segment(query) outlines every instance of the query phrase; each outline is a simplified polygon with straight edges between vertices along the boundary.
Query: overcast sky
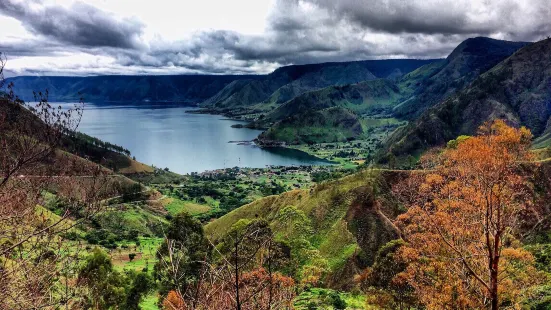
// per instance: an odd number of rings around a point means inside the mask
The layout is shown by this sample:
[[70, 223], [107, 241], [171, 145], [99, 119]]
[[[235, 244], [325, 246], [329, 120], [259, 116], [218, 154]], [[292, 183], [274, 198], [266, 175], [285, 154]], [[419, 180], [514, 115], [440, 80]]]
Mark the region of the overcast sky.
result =
[[0, 0], [0, 51], [8, 56], [7, 75], [87, 75], [110, 74], [176, 74], [191, 73], [221, 74], [268, 73], [280, 65], [382, 58], [427, 58], [447, 56], [455, 46], [468, 37], [482, 36], [519, 41], [537, 41], [551, 34], [551, 6], [548, 0], [182, 0], [84, 0]]

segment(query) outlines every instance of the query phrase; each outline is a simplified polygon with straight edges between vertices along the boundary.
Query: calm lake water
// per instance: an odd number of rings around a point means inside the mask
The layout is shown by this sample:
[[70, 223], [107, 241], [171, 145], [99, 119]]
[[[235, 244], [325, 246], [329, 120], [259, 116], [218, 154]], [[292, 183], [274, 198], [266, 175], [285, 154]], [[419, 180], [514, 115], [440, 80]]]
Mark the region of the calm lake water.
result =
[[240, 122], [232, 120], [225, 120], [223, 116], [185, 113], [195, 108], [148, 104], [130, 105], [96, 104], [86, 103], [79, 131], [98, 138], [127, 148], [138, 161], [162, 168], [167, 167], [172, 171], [182, 174], [237, 166], [261, 168], [267, 165], [304, 165], [325, 164], [328, 163], [303, 152], [287, 149], [262, 149], [253, 145], [239, 145], [228, 141], [250, 141], [257, 137], [262, 131], [243, 128], [231, 128], [230, 126]]

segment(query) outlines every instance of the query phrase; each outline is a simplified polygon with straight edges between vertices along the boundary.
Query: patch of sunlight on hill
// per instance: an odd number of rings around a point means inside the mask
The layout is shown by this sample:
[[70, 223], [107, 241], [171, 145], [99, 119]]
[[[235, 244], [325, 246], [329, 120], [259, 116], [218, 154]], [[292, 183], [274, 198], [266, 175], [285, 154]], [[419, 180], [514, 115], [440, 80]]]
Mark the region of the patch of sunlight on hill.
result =
[[153, 173], [154, 171], [153, 167], [147, 165], [142, 163], [135, 160], [130, 160], [130, 166], [119, 169], [119, 172], [123, 174], [145, 173]]
[[199, 204], [187, 201], [183, 201], [179, 199], [175, 198], [167, 198], [162, 200], [163, 207], [172, 215], [175, 215], [183, 211], [185, 211], [193, 215], [197, 215], [201, 214], [206, 213], [211, 209], [209, 205]]

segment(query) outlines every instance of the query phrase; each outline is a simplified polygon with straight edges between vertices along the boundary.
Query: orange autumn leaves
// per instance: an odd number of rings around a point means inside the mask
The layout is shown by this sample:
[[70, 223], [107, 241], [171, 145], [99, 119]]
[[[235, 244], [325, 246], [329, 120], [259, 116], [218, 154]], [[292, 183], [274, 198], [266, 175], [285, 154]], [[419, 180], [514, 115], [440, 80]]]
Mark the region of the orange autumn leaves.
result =
[[[265, 268], [258, 268], [243, 274], [239, 280], [239, 284], [242, 301], [241, 308], [245, 310], [262, 309], [292, 309], [295, 296], [295, 281], [291, 278], [278, 273], [270, 274]], [[208, 296], [204, 296], [193, 305], [187, 305], [183, 297], [175, 291], [170, 291], [163, 303], [163, 310], [170, 310], [201, 309], [236, 309], [236, 305], [233, 296], [233, 287], [232, 283], [223, 281], [217, 284], [215, 291], [206, 287], [202, 290], [214, 292]]]
[[[479, 135], [462, 140], [428, 159], [435, 168], [417, 183], [418, 193], [413, 197], [408, 197], [410, 205], [408, 212], [400, 216], [397, 221], [407, 243], [400, 249], [399, 257], [409, 264], [406, 270], [395, 277], [394, 281], [405, 282], [413, 287], [419, 300], [430, 309], [458, 309], [487, 308], [497, 309], [503, 305], [515, 306], [534, 284], [542, 279], [533, 267], [534, 259], [528, 252], [521, 248], [520, 243], [515, 237], [521, 224], [521, 217], [531, 209], [532, 186], [521, 173], [520, 164], [531, 159], [529, 149], [532, 136], [527, 128], [514, 129], [499, 120], [481, 127]], [[401, 185], [411, 187], [411, 180]]]

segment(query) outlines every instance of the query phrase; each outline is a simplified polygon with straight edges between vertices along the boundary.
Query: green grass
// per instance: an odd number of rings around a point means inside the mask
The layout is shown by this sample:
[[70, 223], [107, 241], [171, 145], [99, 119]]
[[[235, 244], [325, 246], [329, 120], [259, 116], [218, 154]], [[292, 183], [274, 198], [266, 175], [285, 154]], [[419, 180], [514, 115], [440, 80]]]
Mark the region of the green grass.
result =
[[346, 309], [365, 309], [365, 295], [357, 295], [349, 293], [339, 292], [329, 289], [313, 288], [303, 291], [295, 300], [295, 307], [297, 310], [318, 309], [330, 310], [331, 309], [336, 309], [333, 307], [335, 296], [338, 296], [346, 305]]
[[120, 233], [126, 231], [133, 231], [137, 232], [141, 235], [151, 235], [149, 236], [159, 235], [162, 231], [161, 226], [166, 224], [167, 220], [160, 214], [156, 214], [152, 212], [143, 205], [135, 205], [127, 204], [120, 208], [103, 212], [98, 215], [98, 222], [103, 228], [116, 233]]
[[334, 224], [329, 233], [322, 241], [320, 245], [320, 253], [325, 257], [329, 258], [329, 266], [330, 270], [337, 270], [345, 263], [348, 258], [352, 256], [358, 248], [354, 237], [347, 228], [347, 224], [345, 220], [339, 220]]
[[201, 214], [206, 213], [210, 211], [211, 207], [207, 205], [195, 203], [190, 201], [184, 201], [177, 198], [167, 198], [163, 203], [164, 207], [171, 215], [175, 215], [183, 211], [185, 211], [192, 215], [197, 215]]
[[[152, 272], [154, 264], [156, 263], [156, 252], [163, 240], [162, 238], [151, 238], [141, 237], [139, 240], [139, 247], [134, 243], [123, 243], [127, 248], [121, 248], [111, 251], [111, 256], [115, 267], [120, 270], [128, 269], [133, 270], [140, 271], [147, 267], [148, 271]], [[134, 253], [138, 255], [134, 258], [131, 262], [127, 254]]]
[[534, 149], [545, 148], [551, 145], [551, 132], [547, 132], [542, 135], [534, 140], [532, 146]]
[[158, 296], [156, 293], [153, 293], [144, 298], [144, 299], [140, 304], [140, 309], [145, 310], [158, 310], [159, 308], [157, 305], [159, 297]]
[[[386, 229], [375, 222], [360, 232], [352, 229], [351, 222], [356, 218], [349, 218], [349, 210], [355, 206], [354, 201], [359, 193], [364, 193], [374, 179], [379, 177], [379, 172], [363, 171], [334, 181], [323, 182], [312, 189], [291, 191], [275, 196], [271, 196], [261, 199], [237, 209], [214, 221], [207, 224], [205, 230], [208, 237], [215, 242], [225, 235], [234, 223], [242, 219], [248, 219], [263, 218], [269, 222], [275, 235], [291, 244], [296, 240], [303, 238], [312, 246], [312, 251], [318, 253], [310, 259], [303, 261], [297, 269], [301, 269], [312, 263], [311, 259], [322, 259], [327, 261], [329, 274], [341, 274], [348, 259], [360, 252], [355, 233], [374, 234], [373, 238]], [[299, 231], [289, 232], [289, 223], [283, 224], [279, 221], [280, 212], [289, 206], [293, 206], [308, 218], [315, 233], [301, 236]]]

